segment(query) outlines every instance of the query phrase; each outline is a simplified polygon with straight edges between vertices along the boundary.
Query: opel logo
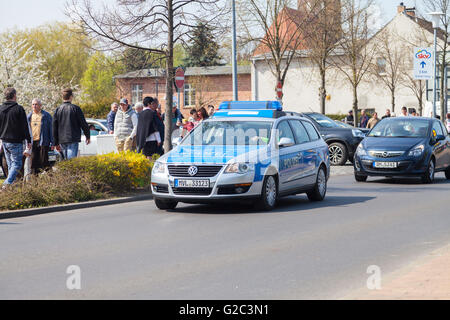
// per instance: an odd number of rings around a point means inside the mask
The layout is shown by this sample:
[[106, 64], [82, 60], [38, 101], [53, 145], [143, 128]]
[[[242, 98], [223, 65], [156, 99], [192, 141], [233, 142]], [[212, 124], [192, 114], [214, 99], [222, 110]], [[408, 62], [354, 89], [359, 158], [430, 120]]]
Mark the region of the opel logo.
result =
[[191, 166], [188, 170], [188, 174], [191, 176], [195, 176], [198, 172], [198, 168], [195, 166]]
[[385, 158], [387, 158], [389, 154], [388, 152], [383, 152], [382, 156]]

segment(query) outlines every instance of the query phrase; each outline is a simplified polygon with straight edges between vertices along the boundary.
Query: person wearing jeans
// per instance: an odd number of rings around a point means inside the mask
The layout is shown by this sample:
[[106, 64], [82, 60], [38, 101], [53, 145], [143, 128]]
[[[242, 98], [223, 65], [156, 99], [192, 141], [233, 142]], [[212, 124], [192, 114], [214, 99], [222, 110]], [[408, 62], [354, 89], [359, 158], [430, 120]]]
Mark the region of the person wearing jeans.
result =
[[0, 107], [0, 135], [8, 168], [8, 178], [3, 182], [4, 187], [11, 184], [15, 181], [18, 174], [22, 166], [23, 149], [23, 144], [25, 140], [27, 148], [31, 148], [31, 138], [30, 131], [25, 111], [23, 107], [16, 103], [16, 89], [9, 87], [4, 90], [5, 101]]

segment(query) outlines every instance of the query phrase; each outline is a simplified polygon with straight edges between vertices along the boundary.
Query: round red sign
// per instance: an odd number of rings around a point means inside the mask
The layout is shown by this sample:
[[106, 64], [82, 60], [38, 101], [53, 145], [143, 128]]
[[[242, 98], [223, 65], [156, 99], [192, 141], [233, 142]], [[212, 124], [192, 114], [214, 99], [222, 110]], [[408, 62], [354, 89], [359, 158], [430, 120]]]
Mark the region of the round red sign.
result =
[[283, 96], [283, 92], [282, 88], [283, 88], [281, 81], [279, 82], [278, 83], [276, 89], [277, 96], [280, 100]]
[[177, 68], [175, 74], [175, 83], [178, 89], [182, 89], [184, 87], [185, 77], [185, 73], [183, 69], [181, 68]]

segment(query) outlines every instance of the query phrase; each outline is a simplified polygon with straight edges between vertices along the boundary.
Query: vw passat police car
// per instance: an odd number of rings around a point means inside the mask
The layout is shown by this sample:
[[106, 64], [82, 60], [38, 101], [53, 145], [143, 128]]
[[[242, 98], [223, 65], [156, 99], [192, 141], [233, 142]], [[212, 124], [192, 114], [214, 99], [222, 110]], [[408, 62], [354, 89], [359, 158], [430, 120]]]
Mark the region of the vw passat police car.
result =
[[320, 201], [325, 198], [330, 169], [328, 147], [310, 120], [283, 112], [280, 102], [244, 102], [224, 102], [212, 118], [202, 122], [171, 151], [160, 158], [155, 164], [152, 171], [152, 189], [156, 206], [160, 209], [174, 209], [179, 202], [190, 203], [205, 203], [245, 199], [254, 201], [261, 209], [270, 210], [276, 206], [277, 199], [284, 196], [306, 193], [310, 201]]

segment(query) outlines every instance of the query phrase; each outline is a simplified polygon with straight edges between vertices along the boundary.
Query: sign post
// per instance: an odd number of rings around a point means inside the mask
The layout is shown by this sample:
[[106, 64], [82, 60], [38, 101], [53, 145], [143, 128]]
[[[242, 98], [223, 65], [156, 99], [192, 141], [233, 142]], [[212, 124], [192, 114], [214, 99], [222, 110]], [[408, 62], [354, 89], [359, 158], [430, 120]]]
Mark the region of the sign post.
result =
[[179, 110], [181, 109], [181, 105], [180, 94], [181, 91], [184, 86], [185, 82], [185, 73], [183, 69], [183, 68], [180, 67], [176, 69], [175, 76], [175, 84], [177, 88], [178, 96], [178, 106], [177, 106]]
[[430, 80], [434, 78], [434, 50], [431, 48], [420, 48], [416, 47], [414, 53], [414, 79], [419, 80]]

